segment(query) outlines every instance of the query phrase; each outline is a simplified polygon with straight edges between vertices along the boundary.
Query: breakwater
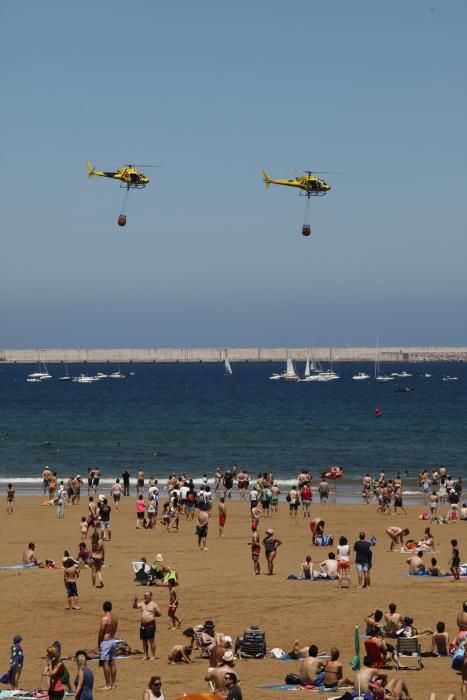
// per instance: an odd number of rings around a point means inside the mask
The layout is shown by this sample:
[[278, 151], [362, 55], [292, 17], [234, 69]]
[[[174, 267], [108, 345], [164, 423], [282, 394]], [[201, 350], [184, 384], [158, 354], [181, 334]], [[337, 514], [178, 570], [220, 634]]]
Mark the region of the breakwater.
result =
[[[373, 362], [375, 358], [375, 347], [343, 347], [330, 348], [239, 348], [49, 348], [9, 349], [0, 349], [0, 363], [34, 363], [39, 362], [62, 363], [172, 363], [221, 362], [227, 358], [232, 362], [283, 362], [288, 354], [296, 361], [304, 361], [308, 358], [318, 361], [353, 362]], [[401, 362], [433, 362], [467, 361], [467, 347], [384, 346], [377, 349], [380, 361]]]

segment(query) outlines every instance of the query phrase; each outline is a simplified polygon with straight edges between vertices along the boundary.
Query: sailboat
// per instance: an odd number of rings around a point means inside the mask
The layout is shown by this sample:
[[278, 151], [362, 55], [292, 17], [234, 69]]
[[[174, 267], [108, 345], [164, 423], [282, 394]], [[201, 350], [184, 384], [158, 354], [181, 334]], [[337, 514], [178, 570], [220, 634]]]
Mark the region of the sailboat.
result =
[[224, 374], [227, 375], [232, 375], [232, 370], [228, 357], [226, 357], [224, 361]]
[[332, 351], [330, 347], [330, 368], [327, 370], [323, 371], [319, 374], [319, 378], [318, 381], [330, 381], [335, 380], [340, 378], [340, 376], [333, 370], [332, 365]]
[[307, 356], [307, 359], [305, 367], [304, 376], [297, 381], [304, 382], [329, 381], [325, 378], [323, 379], [324, 374], [321, 366], [319, 362], [315, 363], [314, 359], [314, 355], [312, 354], [311, 362]]
[[68, 366], [66, 362], [66, 374], [60, 377], [59, 376], [59, 381], [70, 381], [72, 378], [69, 373]]
[[385, 375], [380, 373], [379, 358], [379, 340], [377, 337], [376, 348], [375, 361], [375, 365], [374, 376], [376, 381], [381, 382], [386, 382], [394, 380], [394, 376]]
[[52, 375], [50, 375], [47, 369], [45, 362], [39, 362], [39, 371], [28, 374], [26, 381], [31, 382], [37, 382], [52, 379]]
[[108, 378], [113, 379], [125, 379], [125, 375], [121, 372], [121, 367], [119, 363], [119, 367], [118, 370], [108, 375]]
[[268, 378], [276, 380], [279, 379], [291, 381], [298, 381], [299, 378], [296, 372], [294, 364], [290, 354], [288, 354], [286, 361], [286, 371], [282, 373], [274, 373]]

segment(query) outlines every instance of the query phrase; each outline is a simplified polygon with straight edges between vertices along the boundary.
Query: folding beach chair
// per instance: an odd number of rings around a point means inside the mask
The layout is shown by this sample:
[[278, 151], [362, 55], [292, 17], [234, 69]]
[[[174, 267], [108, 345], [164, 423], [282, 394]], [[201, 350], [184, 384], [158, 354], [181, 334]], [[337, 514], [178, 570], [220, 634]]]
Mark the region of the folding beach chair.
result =
[[386, 661], [386, 655], [381, 649], [376, 642], [370, 641], [365, 641], [364, 643], [367, 656], [371, 657], [372, 662], [371, 665], [372, 668], [381, 668], [385, 665]]
[[200, 652], [200, 658], [204, 657], [209, 658], [210, 654], [210, 643], [205, 642], [202, 637], [203, 628], [205, 627], [201, 624], [194, 627], [195, 641], [198, 648]]
[[[419, 642], [417, 638], [404, 638], [400, 637], [397, 639], [396, 654], [396, 664], [397, 670], [404, 668], [413, 668], [419, 670], [423, 668], [421, 656], [421, 650]], [[401, 659], [410, 659], [415, 662], [416, 666], [403, 666], [401, 663]]]

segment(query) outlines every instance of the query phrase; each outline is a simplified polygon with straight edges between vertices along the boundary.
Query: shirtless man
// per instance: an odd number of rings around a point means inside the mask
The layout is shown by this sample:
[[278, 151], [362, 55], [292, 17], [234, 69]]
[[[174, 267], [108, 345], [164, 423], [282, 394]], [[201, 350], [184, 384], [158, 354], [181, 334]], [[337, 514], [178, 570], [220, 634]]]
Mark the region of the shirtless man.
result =
[[389, 604], [389, 609], [388, 613], [385, 613], [384, 618], [386, 625], [386, 635], [389, 637], [395, 637], [397, 631], [401, 628], [402, 624], [402, 615], [396, 612], [397, 606], [393, 603]]
[[379, 680], [385, 682], [387, 679], [388, 674], [372, 667], [373, 660], [371, 656], [365, 656], [363, 660], [363, 665], [355, 675], [354, 690], [363, 694], [369, 691], [369, 684], [373, 681]]
[[225, 673], [231, 672], [235, 666], [235, 657], [232, 651], [227, 650], [222, 657], [221, 664], [216, 667], [210, 667], [204, 679], [208, 682], [211, 691], [219, 695], [223, 693], [224, 687], [223, 682]]
[[196, 532], [198, 539], [198, 545], [199, 549], [207, 551], [206, 542], [208, 531], [208, 526], [209, 516], [206, 511], [199, 511], [197, 515], [196, 524]]
[[77, 581], [80, 571], [80, 564], [71, 558], [68, 558], [63, 561], [64, 578], [64, 582], [67, 593], [68, 603], [68, 609], [73, 610], [80, 610], [78, 596], [77, 585]]
[[363, 479], [362, 482], [362, 493], [363, 503], [368, 504], [369, 504], [370, 500], [370, 492], [373, 481], [370, 475], [367, 473]]
[[317, 659], [318, 653], [318, 646], [311, 644], [308, 650], [308, 656], [302, 659], [300, 670], [300, 683], [303, 685], [321, 685], [324, 680], [324, 669], [325, 665], [322, 660]]
[[44, 495], [47, 493], [52, 473], [47, 466], [46, 466], [42, 472], [43, 486], [43, 491]]
[[223, 538], [223, 531], [226, 520], [227, 513], [226, 508], [225, 502], [225, 498], [221, 496], [218, 506], [219, 528], [219, 536]]
[[105, 681], [105, 685], [100, 690], [110, 690], [116, 687], [116, 665], [114, 660], [116, 643], [115, 636], [118, 625], [118, 618], [112, 611], [112, 603], [106, 600], [103, 604], [103, 609], [104, 613], [100, 621], [100, 624], [97, 643], [100, 653], [99, 658], [102, 663]]
[[417, 574], [420, 570], [425, 571], [425, 565], [423, 559], [422, 560], [423, 555], [423, 551], [421, 550], [405, 561], [409, 566], [409, 574]]
[[[141, 609], [140, 638], [143, 642], [144, 660], [155, 660], [156, 648], [155, 636], [156, 632], [156, 617], [160, 617], [161, 613], [159, 607], [152, 599], [152, 592], [144, 592], [143, 601], [139, 602], [137, 597], [134, 598], [133, 609]], [[151, 657], [149, 657], [149, 643], [151, 647]]]
[[403, 545], [403, 537], [410, 534], [408, 528], [403, 529], [397, 526], [392, 526], [386, 529], [386, 533], [390, 538], [391, 542], [390, 546], [389, 551], [394, 551], [394, 549], [398, 544]]
[[335, 554], [332, 552], [330, 552], [327, 559], [319, 564], [322, 573], [326, 574], [329, 578], [334, 579], [338, 579], [338, 567], [337, 562], [335, 558]]
[[34, 564], [41, 567], [42, 563], [37, 557], [35, 550], [35, 543], [29, 543], [28, 548], [24, 551], [22, 559], [24, 564]]

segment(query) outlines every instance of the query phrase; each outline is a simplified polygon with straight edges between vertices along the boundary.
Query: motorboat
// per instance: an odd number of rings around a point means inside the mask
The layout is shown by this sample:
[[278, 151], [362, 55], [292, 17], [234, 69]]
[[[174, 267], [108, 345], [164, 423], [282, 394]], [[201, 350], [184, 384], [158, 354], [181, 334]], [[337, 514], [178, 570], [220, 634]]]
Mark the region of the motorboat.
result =
[[391, 373], [391, 376], [401, 378], [405, 378], [410, 377], [413, 375], [405, 371], [399, 372], [395, 372]]
[[458, 379], [458, 377], [456, 376], [444, 375], [443, 374], [442, 381], [457, 381]]
[[360, 371], [353, 375], [352, 378], [354, 380], [365, 380], [370, 379], [370, 375], [367, 374], [367, 373]]
[[110, 379], [125, 379], [125, 375], [119, 370], [115, 372], [114, 372], [109, 375], [108, 375]]
[[425, 374], [421, 374], [420, 377], [425, 378], [430, 378], [433, 376], [429, 373], [423, 373]]
[[109, 376], [109, 375], [102, 372], [97, 372], [95, 376], [98, 380], [102, 380], [108, 378]]
[[72, 382], [83, 383], [93, 383], [99, 381], [96, 377], [87, 375], [85, 374], [81, 374], [78, 376], [73, 378]]

